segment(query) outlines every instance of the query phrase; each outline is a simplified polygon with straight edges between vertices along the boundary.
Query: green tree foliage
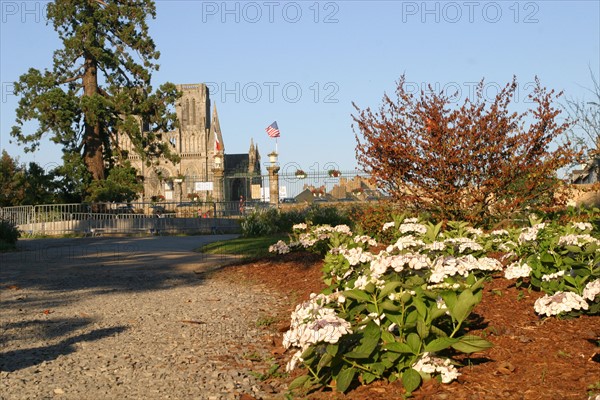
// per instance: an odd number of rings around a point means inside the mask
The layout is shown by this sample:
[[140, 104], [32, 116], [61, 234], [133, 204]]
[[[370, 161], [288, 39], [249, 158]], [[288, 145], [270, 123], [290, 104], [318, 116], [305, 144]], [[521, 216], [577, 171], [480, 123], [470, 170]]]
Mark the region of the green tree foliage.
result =
[[4, 149], [0, 160], [0, 206], [4, 207], [16, 205], [20, 204], [24, 196], [23, 189], [18, 175], [22, 175], [22, 168], [18, 166], [17, 161], [10, 156]]
[[385, 95], [379, 111], [373, 111], [369, 108], [362, 110], [355, 105], [358, 115], [354, 116], [357, 144], [356, 151], [359, 164], [372, 175], [377, 184], [401, 203], [412, 207], [419, 212], [430, 212], [438, 218], [479, 222], [509, 217], [513, 214], [531, 207], [546, 209], [554, 206], [563, 183], [557, 178], [556, 171], [574, 162], [576, 153], [569, 142], [557, 143], [571, 123], [557, 121], [560, 111], [554, 107], [553, 100], [560, 96], [542, 87], [538, 79], [530, 98], [533, 108], [522, 113], [512, 112], [510, 107], [517, 89], [516, 79], [506, 85], [491, 102], [485, 98], [483, 80], [478, 86], [474, 98], [468, 99], [460, 106], [453, 105], [448, 95], [431, 90], [418, 96], [406, 91], [403, 76], [397, 86], [395, 99]]
[[[176, 116], [173, 105], [180, 95], [173, 84], [168, 83], [153, 91], [151, 84], [151, 72], [157, 70], [159, 54], [148, 32], [147, 17], [155, 18], [155, 4], [150, 0], [56, 0], [48, 5], [47, 15], [64, 46], [54, 52], [52, 69], [42, 71], [32, 68], [15, 83], [15, 94], [22, 96], [17, 109], [17, 120], [11, 134], [30, 151], [37, 149], [43, 136], [49, 134], [52, 141], [63, 146], [64, 152], [81, 156], [92, 180], [104, 179], [108, 170], [125, 156], [118, 146], [120, 135], [130, 140], [136, 153], [148, 162], [162, 155], [174, 159], [166, 144], [161, 141], [161, 133], [176, 128]], [[23, 126], [29, 120], [38, 120], [39, 128], [31, 133]]]
[[128, 164], [116, 166], [110, 171], [106, 179], [91, 182], [90, 193], [88, 200], [94, 202], [130, 202], [134, 200], [138, 197], [138, 193], [142, 191], [142, 184], [138, 183], [136, 177], [136, 170]]
[[34, 162], [30, 162], [27, 166], [19, 165], [17, 159], [14, 159], [4, 150], [0, 159], [0, 207], [23, 205], [50, 204], [61, 200], [57, 192], [59, 184], [55, 179], [56, 175], [55, 171], [46, 171], [38, 164]]

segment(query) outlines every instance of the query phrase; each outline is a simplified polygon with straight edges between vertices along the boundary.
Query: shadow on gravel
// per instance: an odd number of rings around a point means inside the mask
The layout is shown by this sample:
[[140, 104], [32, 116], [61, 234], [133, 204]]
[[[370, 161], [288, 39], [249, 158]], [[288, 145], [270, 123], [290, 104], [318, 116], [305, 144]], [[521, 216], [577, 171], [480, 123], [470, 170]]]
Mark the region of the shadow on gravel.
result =
[[[162, 289], [185, 285], [196, 286], [204, 280], [202, 272], [219, 267], [231, 261], [232, 255], [211, 255], [195, 252], [195, 249], [213, 241], [234, 238], [238, 235], [217, 235], [211, 236], [177, 237], [112, 238], [43, 239], [20, 241], [18, 252], [0, 254], [0, 291], [8, 287], [47, 291], [72, 291], [86, 289], [95, 289], [97, 294], [112, 292], [135, 292]], [[52, 298], [18, 298], [16, 290], [13, 302], [18, 302], [20, 307]], [[11, 302], [10, 296], [2, 300]]]
[[92, 318], [59, 318], [57, 319], [35, 319], [16, 322], [8, 322], [1, 325], [3, 332], [0, 338], [0, 346], [11, 341], [36, 339], [47, 340], [67, 335], [76, 330], [84, 328], [94, 321]]
[[28, 349], [21, 349], [0, 353], [0, 371], [12, 372], [40, 364], [45, 361], [50, 361], [55, 359], [61, 355], [66, 355], [76, 351], [74, 344], [81, 342], [92, 341], [97, 340], [117, 334], [125, 331], [128, 327], [122, 326], [98, 329], [88, 333], [75, 336], [64, 340], [54, 345], [51, 345]]

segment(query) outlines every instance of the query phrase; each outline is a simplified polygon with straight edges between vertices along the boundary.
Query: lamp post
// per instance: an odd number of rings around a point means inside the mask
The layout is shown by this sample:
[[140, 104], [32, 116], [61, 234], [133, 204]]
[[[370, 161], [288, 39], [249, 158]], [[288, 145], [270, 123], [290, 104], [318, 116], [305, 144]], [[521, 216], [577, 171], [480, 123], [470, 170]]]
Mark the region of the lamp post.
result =
[[269, 157], [270, 164], [267, 168], [269, 175], [269, 183], [270, 203], [276, 207], [279, 207], [279, 178], [278, 173], [280, 169], [277, 158], [279, 153], [273, 152], [268, 155]]
[[224, 174], [223, 159], [223, 154], [219, 152], [214, 155], [213, 179], [213, 196], [215, 201], [219, 202], [224, 200], [223, 193]]

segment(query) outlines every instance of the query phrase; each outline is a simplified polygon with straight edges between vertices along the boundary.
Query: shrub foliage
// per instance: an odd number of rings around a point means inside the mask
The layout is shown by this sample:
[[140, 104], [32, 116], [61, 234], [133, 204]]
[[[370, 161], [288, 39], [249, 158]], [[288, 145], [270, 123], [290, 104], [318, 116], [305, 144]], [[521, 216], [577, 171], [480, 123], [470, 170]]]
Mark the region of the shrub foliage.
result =
[[570, 126], [570, 122], [558, 122], [559, 111], [552, 102], [561, 95], [542, 87], [537, 77], [534, 90], [528, 98], [534, 108], [521, 113], [508, 110], [517, 92], [516, 79], [506, 85], [491, 102], [485, 98], [483, 81], [478, 85], [473, 98], [466, 99], [461, 107], [453, 107], [451, 95], [430, 90], [416, 96], [406, 90], [404, 75], [397, 84], [395, 100], [386, 94], [378, 111], [367, 108], [363, 110], [354, 104], [358, 114], [353, 116], [357, 144], [356, 151], [359, 164], [372, 175], [376, 183], [396, 200], [419, 211], [428, 211], [443, 219], [479, 222], [495, 218], [509, 217], [515, 212], [531, 207], [544, 209], [554, 206], [562, 182], [556, 176], [556, 171], [575, 161], [576, 152], [569, 142], [556, 143]]

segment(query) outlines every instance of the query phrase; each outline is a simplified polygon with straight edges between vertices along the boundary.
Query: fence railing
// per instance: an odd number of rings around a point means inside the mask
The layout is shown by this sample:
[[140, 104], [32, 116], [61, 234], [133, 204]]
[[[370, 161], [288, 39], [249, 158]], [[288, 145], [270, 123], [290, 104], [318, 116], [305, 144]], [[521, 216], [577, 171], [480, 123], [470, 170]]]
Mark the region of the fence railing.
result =
[[[208, 203], [194, 202], [180, 203], [165, 202], [161, 203], [134, 203], [124, 204], [104, 203], [82, 204], [59, 204], [7, 207], [0, 208], [0, 218], [13, 222], [26, 235], [55, 235], [72, 234], [95, 235], [106, 233], [120, 233], [124, 234], [145, 233], [155, 234], [188, 232], [201, 233], [231, 233], [239, 230], [239, 220], [255, 203], [223, 202], [212, 202]], [[257, 207], [270, 207], [266, 204], [256, 203]]]

